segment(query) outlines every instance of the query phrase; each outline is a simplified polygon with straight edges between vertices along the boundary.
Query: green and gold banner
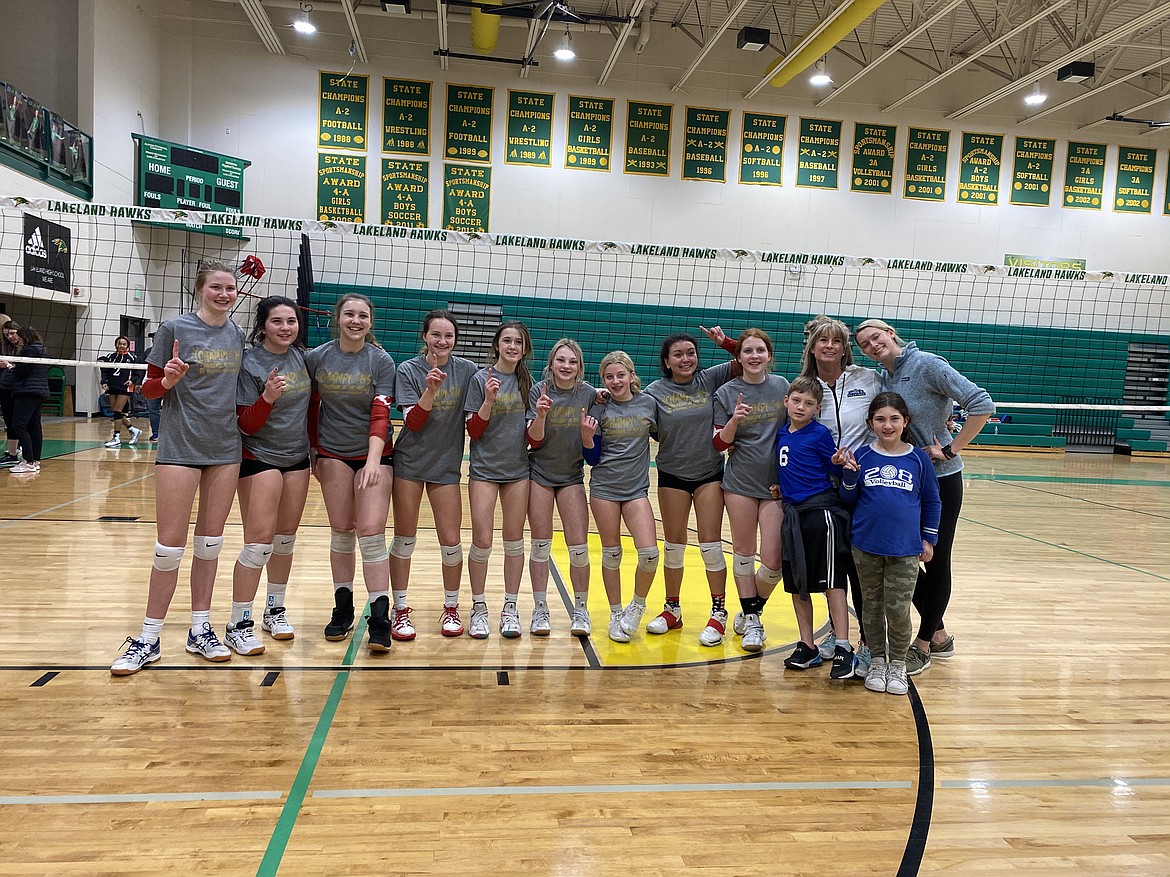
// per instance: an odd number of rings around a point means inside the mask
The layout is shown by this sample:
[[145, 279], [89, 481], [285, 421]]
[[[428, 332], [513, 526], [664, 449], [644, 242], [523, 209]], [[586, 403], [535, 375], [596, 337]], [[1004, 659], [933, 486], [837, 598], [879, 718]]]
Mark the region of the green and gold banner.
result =
[[494, 89], [488, 87], [447, 84], [446, 118], [444, 159], [490, 164], [492, 149], [492, 109]]
[[1163, 211], [1164, 215], [1170, 215], [1170, 163], [1168, 165], [1164, 183], [1164, 200]]
[[367, 146], [368, 76], [319, 71], [319, 133], [318, 146], [323, 148], [365, 151]]
[[358, 223], [364, 223], [365, 206], [366, 156], [342, 155], [320, 152], [318, 156], [317, 217], [320, 221], [336, 221]]
[[687, 106], [686, 110], [682, 172], [682, 180], [692, 180], [726, 182], [726, 158], [730, 110], [693, 107]]
[[381, 224], [411, 227], [426, 228], [429, 223], [429, 162], [383, 158], [382, 162], [381, 185]]
[[910, 199], [944, 202], [947, 183], [947, 162], [949, 146], [949, 131], [910, 127], [908, 139], [906, 166], [903, 197]]
[[551, 140], [553, 117], [554, 93], [515, 91], [509, 89], [505, 157], [505, 163], [541, 167], [551, 167]]
[[611, 165], [614, 99], [582, 97], [570, 95], [568, 99], [568, 119], [565, 167], [609, 172]]
[[1152, 195], [1156, 168], [1156, 149], [1136, 148], [1120, 146], [1118, 150], [1118, 158], [1114, 204], [1115, 212], [1151, 214], [1153, 199]]
[[443, 228], [456, 231], [485, 234], [489, 232], [491, 168], [460, 164], [444, 164]]
[[892, 194], [895, 156], [896, 126], [856, 123], [852, 156], [851, 191], [884, 194]]
[[745, 184], [782, 186], [783, 157], [786, 123], [786, 116], [748, 112], [744, 111], [741, 138], [739, 182]]
[[958, 187], [959, 203], [991, 205], [998, 204], [1002, 161], [1003, 135], [963, 132], [961, 141], [960, 172]]
[[430, 117], [432, 82], [384, 78], [383, 137], [382, 152], [426, 155], [430, 154]]
[[669, 169], [672, 111], [672, 105], [633, 101], [628, 101], [624, 172], [628, 174], [647, 175], [664, 177], [669, 176]]
[[826, 189], [838, 189], [839, 158], [842, 122], [837, 121], [801, 118], [798, 142], [798, 155], [796, 185], [800, 187], [808, 187]]
[[1100, 210], [1102, 204], [1106, 154], [1106, 144], [1100, 144], [1069, 142], [1062, 199], [1063, 206], [1077, 209]]
[[1015, 141], [1015, 147], [1010, 202], [1015, 205], [1048, 207], [1050, 203], [1055, 153], [1055, 140], [1017, 137]]

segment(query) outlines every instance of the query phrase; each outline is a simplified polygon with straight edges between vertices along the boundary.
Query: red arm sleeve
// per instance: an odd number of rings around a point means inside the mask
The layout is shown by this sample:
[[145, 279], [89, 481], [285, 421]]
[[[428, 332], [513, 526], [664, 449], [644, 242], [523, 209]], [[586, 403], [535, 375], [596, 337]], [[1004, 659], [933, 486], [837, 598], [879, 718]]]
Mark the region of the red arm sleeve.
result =
[[529, 446], [533, 449], [539, 449], [543, 445], [544, 441], [543, 439], [538, 440], [533, 438], [526, 428], [525, 436]]
[[424, 409], [419, 405], [415, 404], [408, 409], [405, 419], [405, 427], [414, 432], [420, 431], [429, 418], [430, 410]]
[[146, 379], [143, 384], [141, 390], [143, 395], [149, 399], [161, 399], [169, 390], [163, 386], [162, 380], [165, 374], [162, 368], [150, 363], [147, 370]]
[[725, 336], [724, 341], [720, 344], [721, 348], [733, 354], [734, 355], [736, 346], [736, 342], [734, 339]]
[[368, 435], [372, 437], [381, 437], [387, 444], [387, 450], [389, 446], [388, 438], [389, 434], [390, 408], [391, 401], [388, 397], [379, 395], [374, 397], [371, 407], [369, 431]]
[[466, 428], [469, 435], [473, 440], [477, 440], [481, 438], [488, 425], [488, 421], [481, 418], [477, 411], [466, 420]]
[[238, 422], [240, 430], [245, 434], [252, 435], [259, 431], [265, 424], [274, 406], [261, 396], [251, 406], [237, 405]]
[[308, 415], [308, 429], [311, 448], [317, 449], [319, 445], [319, 417], [321, 398], [317, 389], [312, 389]]
[[723, 440], [720, 433], [724, 425], [715, 426], [715, 430], [713, 436], [713, 445], [716, 450], [721, 452], [731, 448], [733, 443], [728, 443]]

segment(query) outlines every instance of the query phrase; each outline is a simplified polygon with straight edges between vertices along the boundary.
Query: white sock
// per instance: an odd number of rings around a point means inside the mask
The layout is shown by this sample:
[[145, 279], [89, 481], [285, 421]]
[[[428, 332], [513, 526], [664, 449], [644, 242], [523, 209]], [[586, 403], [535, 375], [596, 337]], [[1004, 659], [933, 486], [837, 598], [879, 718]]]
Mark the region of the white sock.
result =
[[334, 582], [335, 591], [342, 590], [346, 590], [353, 591], [353, 582], [351, 581], [349, 582]]
[[380, 597], [386, 597], [389, 602], [390, 594], [389, 590], [382, 590], [380, 591], [371, 591], [368, 593], [368, 597], [371, 607]]
[[588, 592], [574, 592], [574, 605], [577, 610], [587, 610]]
[[613, 603], [610, 604], [610, 609], [611, 613], [619, 613], [623, 611], [624, 608], [620, 602], [615, 604]]
[[631, 605], [636, 607], [645, 608], [646, 604], [646, 601], [645, 597], [641, 597], [634, 593], [631, 600]]
[[535, 608], [543, 611], [547, 611], [547, 591], [542, 591], [538, 592], [534, 590], [533, 595]]
[[392, 590], [393, 600], [393, 605], [395, 609], [400, 610], [407, 608], [407, 592], [406, 588], [401, 590]]
[[210, 610], [202, 611], [196, 611], [192, 610], [190, 631], [192, 635], [197, 635], [204, 632], [205, 625], [209, 626], [211, 613]]
[[514, 614], [518, 612], [517, 604], [518, 594], [513, 594], [505, 593], [504, 603], [502, 612]]
[[148, 617], [144, 617], [141, 638], [142, 641], [148, 644], [153, 644], [159, 641], [164, 622], [161, 618], [157, 619]]
[[239, 602], [233, 601], [231, 611], [230, 624], [234, 626], [245, 620], [250, 620], [252, 616], [253, 606], [253, 601]]
[[473, 594], [473, 611], [487, 611], [487, 604], [483, 594], [477, 596]]
[[453, 591], [444, 591], [444, 607], [453, 607], [457, 606], [459, 598], [459, 590]]
[[277, 607], [283, 607], [285, 604], [285, 599], [288, 583], [278, 583], [268, 582], [267, 587], [266, 608], [271, 609]]

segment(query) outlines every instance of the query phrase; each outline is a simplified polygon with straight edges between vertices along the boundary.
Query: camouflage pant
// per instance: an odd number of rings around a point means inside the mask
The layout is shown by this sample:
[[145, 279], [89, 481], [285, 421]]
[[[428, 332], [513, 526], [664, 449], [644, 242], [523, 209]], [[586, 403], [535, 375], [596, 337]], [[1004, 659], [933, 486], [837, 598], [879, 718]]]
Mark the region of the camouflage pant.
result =
[[919, 556], [891, 557], [870, 554], [855, 547], [852, 550], [860, 582], [863, 598], [863, 623], [872, 656], [879, 657], [887, 654], [890, 661], [904, 661], [912, 639], [911, 602], [918, 574]]

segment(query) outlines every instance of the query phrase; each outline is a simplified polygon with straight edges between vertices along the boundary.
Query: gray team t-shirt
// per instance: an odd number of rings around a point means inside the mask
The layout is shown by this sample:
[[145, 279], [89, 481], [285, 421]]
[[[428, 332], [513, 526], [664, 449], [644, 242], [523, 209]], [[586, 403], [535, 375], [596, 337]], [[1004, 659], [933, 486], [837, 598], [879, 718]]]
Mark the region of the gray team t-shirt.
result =
[[739, 394], [743, 393], [743, 401], [752, 407], [751, 414], [739, 423], [733, 447], [729, 452], [722, 487], [729, 492], [758, 499], [770, 499], [769, 486], [776, 483], [775, 443], [778, 429], [787, 419], [783, 401], [790, 383], [784, 378], [770, 374], [762, 384], [750, 384], [741, 377], [731, 380], [716, 391], [714, 402], [714, 426], [721, 426], [729, 422], [736, 406]]
[[[394, 462], [395, 475], [417, 481], [440, 484], [458, 483], [460, 479], [465, 437], [464, 399], [469, 381], [479, 368], [473, 361], [452, 355], [441, 369], [448, 375], [436, 392], [431, 411], [422, 429], [416, 432], [404, 427], [400, 431], [395, 449]], [[427, 387], [425, 379], [432, 367], [421, 354], [398, 365], [395, 383], [395, 402], [401, 412], [416, 404]]]
[[646, 393], [637, 393], [627, 403], [611, 399], [603, 405], [592, 405], [590, 413], [598, 422], [598, 435], [601, 445], [601, 457], [597, 465], [592, 468], [590, 479], [590, 495], [605, 500], [624, 502], [647, 496], [649, 490], [650, 434], [657, 429], [657, 401]]
[[535, 383], [530, 393], [529, 408], [534, 417], [542, 385], [547, 386], [547, 393], [553, 404], [546, 417], [544, 441], [540, 448], [530, 451], [531, 479], [541, 485], [555, 489], [574, 484], [582, 484], [584, 480], [584, 465], [580, 432], [581, 410], [590, 408], [596, 400], [596, 389], [584, 382], [569, 390], [559, 389], [553, 380]]
[[[508, 483], [527, 479], [530, 475], [525, 431], [529, 417], [527, 402], [521, 395], [516, 374], [504, 374], [493, 368], [492, 374], [500, 380], [500, 389], [494, 401], [486, 429], [480, 439], [470, 441], [469, 478], [498, 483]], [[488, 369], [478, 370], [469, 382], [464, 403], [464, 414], [476, 413], [483, 403]]]
[[309, 452], [308, 413], [311, 391], [311, 383], [305, 363], [305, 352], [293, 346], [284, 354], [275, 354], [260, 346], [254, 346], [245, 350], [237, 385], [236, 403], [240, 406], [251, 406], [262, 395], [269, 375], [274, 367], [285, 379], [285, 388], [273, 406], [264, 426], [251, 435], [242, 434], [243, 447], [256, 459], [273, 466], [284, 467], [293, 465], [305, 459]]
[[[321, 401], [318, 422], [318, 442], [320, 449], [334, 456], [351, 459], [362, 459], [367, 456], [371, 408], [375, 396], [384, 396], [388, 406], [393, 400], [395, 373], [394, 360], [386, 351], [367, 342], [357, 353], [344, 353], [335, 339], [313, 350], [306, 357], [307, 370], [319, 393]], [[389, 452], [393, 442], [388, 432], [385, 454]]]
[[179, 357], [191, 367], [185, 375], [164, 397], [156, 463], [200, 466], [238, 463], [241, 458], [241, 442], [235, 407], [236, 386], [244, 349], [244, 333], [232, 320], [219, 327], [207, 325], [193, 312], [163, 322], [158, 328], [148, 363], [161, 368], [171, 359], [174, 343], [177, 339]]
[[659, 447], [656, 458], [658, 470], [687, 481], [703, 480], [717, 474], [723, 466], [722, 455], [715, 450], [711, 441], [713, 418], [713, 393], [732, 377], [732, 363], [726, 362], [697, 372], [687, 384], [679, 384], [668, 378], [659, 379], [651, 383], [644, 392], [657, 400], [659, 406], [658, 423]]

